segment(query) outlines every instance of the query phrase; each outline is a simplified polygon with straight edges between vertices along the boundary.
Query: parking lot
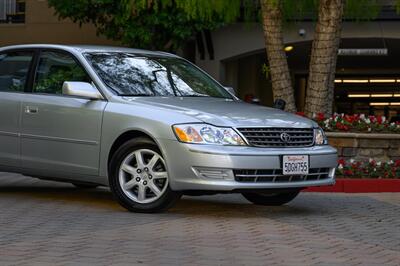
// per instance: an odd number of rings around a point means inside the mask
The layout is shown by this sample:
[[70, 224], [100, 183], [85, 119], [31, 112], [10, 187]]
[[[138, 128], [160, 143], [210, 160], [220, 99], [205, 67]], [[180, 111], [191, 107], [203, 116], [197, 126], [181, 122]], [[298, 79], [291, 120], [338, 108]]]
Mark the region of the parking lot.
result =
[[88, 264], [105, 265], [153, 265], [160, 264], [183, 265], [270, 265], [274, 264], [295, 265], [400, 265], [400, 194], [340, 194], [304, 193], [287, 206], [277, 207], [266, 207], [251, 205], [238, 194], [195, 197], [185, 197], [166, 214], [142, 214], [128, 213], [113, 201], [111, 193], [105, 188], [87, 190], [74, 188], [72, 185], [39, 180], [12, 174], [0, 173], [0, 265], [84, 265]]

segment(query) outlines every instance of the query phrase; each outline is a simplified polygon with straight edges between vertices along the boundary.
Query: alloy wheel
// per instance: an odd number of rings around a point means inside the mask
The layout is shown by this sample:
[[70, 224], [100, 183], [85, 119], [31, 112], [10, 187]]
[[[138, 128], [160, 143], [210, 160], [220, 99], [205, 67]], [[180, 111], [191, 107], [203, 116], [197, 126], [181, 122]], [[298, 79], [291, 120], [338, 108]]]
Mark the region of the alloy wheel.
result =
[[120, 165], [119, 174], [119, 184], [125, 195], [135, 202], [143, 204], [154, 202], [162, 196], [168, 187], [168, 173], [167, 173], [164, 159], [155, 151], [147, 149], [139, 149], [127, 155]]

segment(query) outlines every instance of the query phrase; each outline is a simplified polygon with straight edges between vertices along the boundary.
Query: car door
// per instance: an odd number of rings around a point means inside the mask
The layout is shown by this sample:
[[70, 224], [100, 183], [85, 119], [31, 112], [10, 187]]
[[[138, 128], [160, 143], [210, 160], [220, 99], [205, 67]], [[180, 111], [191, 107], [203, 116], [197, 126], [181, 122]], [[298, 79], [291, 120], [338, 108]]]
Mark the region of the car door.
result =
[[29, 71], [34, 54], [33, 51], [8, 51], [0, 53], [0, 169], [5, 170], [20, 166], [20, 140], [19, 136], [20, 132], [20, 125], [21, 103], [27, 83]]
[[22, 105], [21, 134], [21, 151], [22, 167], [26, 169], [41, 170], [44, 175], [55, 176], [73, 173], [84, 175], [98, 175], [101, 131], [103, 112], [107, 103], [103, 100], [92, 100], [64, 95], [62, 93], [62, 86], [65, 81], [72, 81], [91, 82], [90, 77], [74, 56], [63, 51], [55, 50], [42, 50], [38, 56], [31, 92], [25, 96]]

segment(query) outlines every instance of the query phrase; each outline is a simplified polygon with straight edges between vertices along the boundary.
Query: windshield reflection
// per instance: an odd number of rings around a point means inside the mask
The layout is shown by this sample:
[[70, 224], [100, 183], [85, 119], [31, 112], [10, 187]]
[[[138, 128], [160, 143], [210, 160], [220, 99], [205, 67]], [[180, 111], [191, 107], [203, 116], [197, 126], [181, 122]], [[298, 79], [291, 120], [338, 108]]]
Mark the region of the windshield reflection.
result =
[[125, 96], [166, 96], [189, 97], [202, 97], [233, 98], [228, 92], [216, 82], [190, 63], [182, 59], [170, 57], [157, 57], [118, 52], [101, 53], [88, 53], [84, 55], [86, 57], [105, 84], [115, 91], [118, 95]]

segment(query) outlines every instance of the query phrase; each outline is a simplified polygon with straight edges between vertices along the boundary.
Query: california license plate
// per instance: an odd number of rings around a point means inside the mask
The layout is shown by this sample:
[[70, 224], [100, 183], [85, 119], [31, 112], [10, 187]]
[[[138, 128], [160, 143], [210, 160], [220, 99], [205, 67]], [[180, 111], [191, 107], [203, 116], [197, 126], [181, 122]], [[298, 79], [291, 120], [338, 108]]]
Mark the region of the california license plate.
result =
[[283, 171], [283, 175], [304, 175], [309, 173], [309, 160], [308, 155], [284, 155], [283, 158], [283, 165], [282, 167]]

